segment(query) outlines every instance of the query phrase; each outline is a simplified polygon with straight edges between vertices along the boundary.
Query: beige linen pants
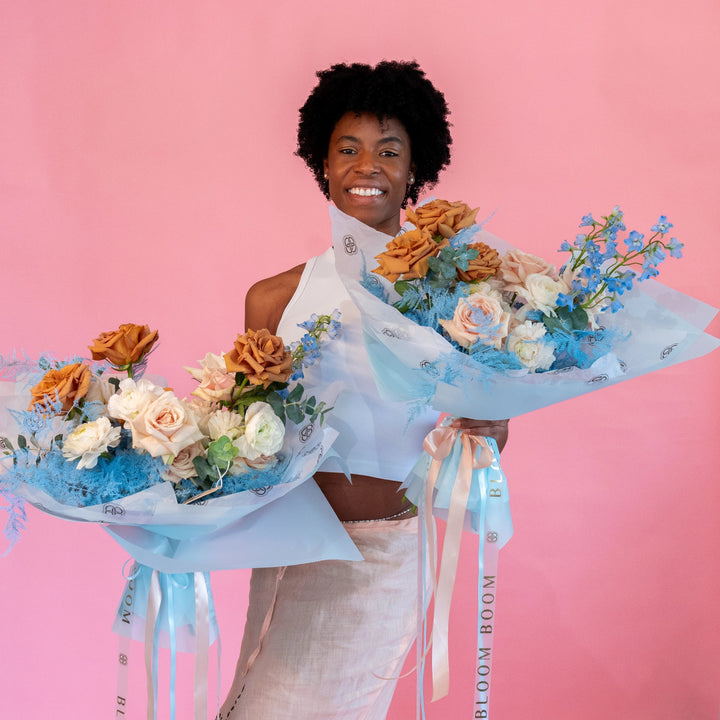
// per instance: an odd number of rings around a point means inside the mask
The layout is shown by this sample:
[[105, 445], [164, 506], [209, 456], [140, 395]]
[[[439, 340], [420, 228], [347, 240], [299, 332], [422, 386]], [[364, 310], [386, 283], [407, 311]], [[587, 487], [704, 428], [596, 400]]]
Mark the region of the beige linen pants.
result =
[[[371, 521], [344, 525], [365, 558], [364, 562], [326, 561], [284, 568], [255, 569], [252, 573], [248, 614], [235, 680], [219, 716], [220, 720], [384, 720], [405, 658], [415, 637], [417, 590], [417, 517], [395, 521]], [[274, 599], [272, 616], [258, 653], [262, 626]], [[248, 659], [256, 653], [247, 672]]]

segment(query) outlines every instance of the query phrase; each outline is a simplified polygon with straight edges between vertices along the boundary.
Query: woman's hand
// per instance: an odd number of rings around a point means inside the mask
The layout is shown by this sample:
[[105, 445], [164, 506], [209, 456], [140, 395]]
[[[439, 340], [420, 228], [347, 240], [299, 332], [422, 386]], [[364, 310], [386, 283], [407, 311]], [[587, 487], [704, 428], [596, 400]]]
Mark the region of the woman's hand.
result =
[[454, 428], [461, 429], [472, 430], [474, 434], [480, 435], [486, 437], [493, 437], [497, 443], [499, 450], [502, 451], [508, 439], [508, 430], [509, 420], [503, 420], [490, 421], [482, 420], [478, 420], [467, 418], [457, 418], [452, 421], [449, 426]]

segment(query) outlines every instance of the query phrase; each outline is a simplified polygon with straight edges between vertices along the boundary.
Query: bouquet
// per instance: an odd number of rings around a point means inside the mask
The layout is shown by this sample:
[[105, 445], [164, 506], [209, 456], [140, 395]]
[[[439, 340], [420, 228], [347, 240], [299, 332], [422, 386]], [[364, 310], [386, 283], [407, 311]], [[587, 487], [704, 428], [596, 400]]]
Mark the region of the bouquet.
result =
[[[92, 361], [75, 358], [60, 361], [44, 356], [36, 363], [25, 357], [0, 358], [0, 367], [16, 384], [4, 383], [8, 413], [0, 427], [4, 472], [0, 477], [0, 494], [7, 502], [8, 520], [5, 533], [12, 546], [26, 522], [23, 500], [58, 517], [101, 523], [136, 560], [113, 627], [119, 633], [146, 641], [156, 654], [160, 639], [173, 648], [201, 651], [197, 638], [211, 639], [216, 632], [208, 570], [292, 564], [327, 558], [361, 559], [317, 487], [306, 482], [332, 445], [337, 432], [322, 424], [332, 398], [321, 400], [307, 394], [301, 383], [304, 372], [320, 356], [322, 339], [336, 336], [340, 328], [338, 311], [303, 322], [304, 338], [288, 346], [264, 329], [239, 335], [230, 351], [223, 354], [208, 353], [197, 368], [186, 368], [199, 383], [187, 400], [162, 385], [142, 376], [159, 334], [145, 326], [124, 323], [118, 330], [101, 334], [90, 347]], [[206, 675], [196, 679], [196, 688], [206, 685]]]
[[[627, 232], [619, 207], [597, 221], [591, 214], [581, 218], [581, 233], [559, 248], [566, 256], [559, 269], [543, 259], [518, 250], [484, 230], [476, 221], [476, 212], [463, 203], [436, 200], [407, 212], [407, 222], [392, 240], [331, 207], [336, 266], [362, 316], [365, 343], [379, 392], [390, 399], [429, 405], [451, 416], [492, 420], [510, 418], [713, 350], [719, 342], [702, 332], [717, 311], [652, 281], [666, 256], [680, 257], [682, 245], [668, 234], [673, 225], [662, 215], [647, 236], [635, 231]], [[432, 543], [431, 512], [448, 519], [436, 597], [432, 639], [434, 699], [448, 692], [447, 625], [461, 528], [479, 533], [478, 652], [476, 711], [487, 717], [495, 610], [497, 552], [512, 534], [507, 486], [493, 440], [474, 437], [444, 422], [427, 436], [421, 457], [406, 481], [407, 493], [426, 517], [426, 532]]]

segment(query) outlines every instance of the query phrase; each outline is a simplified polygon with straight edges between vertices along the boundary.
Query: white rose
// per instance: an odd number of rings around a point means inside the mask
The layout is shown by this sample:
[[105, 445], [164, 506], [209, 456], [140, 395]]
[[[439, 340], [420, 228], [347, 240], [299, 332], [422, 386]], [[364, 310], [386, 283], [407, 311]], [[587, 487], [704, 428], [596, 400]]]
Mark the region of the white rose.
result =
[[184, 448], [203, 438], [195, 420], [194, 414], [188, 406], [170, 391], [164, 391], [161, 395], [150, 402], [130, 423], [133, 436], [133, 447], [145, 450], [154, 457], [162, 456], [167, 464]]
[[209, 437], [213, 440], [216, 440], [224, 435], [233, 441], [243, 434], [243, 426], [245, 421], [242, 415], [223, 409], [215, 411], [208, 416], [207, 421], [207, 428]]
[[113, 427], [107, 417], [101, 417], [94, 421], [82, 424], [65, 437], [63, 445], [63, 455], [68, 460], [80, 459], [76, 469], [95, 468], [99, 456], [110, 448], [118, 445], [121, 438], [121, 432], [119, 428]]
[[131, 421], [146, 408], [148, 404], [164, 393], [164, 389], [145, 379], [137, 381], [127, 378], [120, 382], [118, 393], [110, 397], [108, 401], [108, 415], [114, 418], [121, 419], [127, 422]]
[[546, 335], [546, 327], [541, 323], [534, 323], [530, 321], [525, 322], [513, 328], [508, 337], [506, 346], [508, 351], [516, 354], [522, 364], [532, 372], [549, 369], [555, 359], [554, 351], [556, 346]]
[[216, 406], [213, 404], [195, 397], [191, 397], [186, 401], [186, 406], [192, 413], [199, 428], [203, 435], [209, 436], [208, 423], [210, 416], [216, 411]]
[[110, 378], [121, 379], [116, 376], [104, 372], [102, 375], [94, 376], [91, 380], [86, 399], [87, 401], [99, 403], [106, 406], [109, 400], [116, 392], [116, 386], [109, 382]]
[[527, 276], [524, 285], [517, 288], [518, 295], [522, 298], [533, 308], [539, 310], [544, 314], [550, 316], [556, 316], [555, 309], [557, 305], [557, 299], [559, 294], [569, 292], [569, 286], [562, 280], [557, 280], [543, 274], [532, 274]]
[[249, 406], [245, 415], [245, 432], [233, 443], [239, 450], [241, 456], [251, 462], [259, 459], [263, 456], [268, 459], [282, 448], [285, 431], [284, 425], [274, 412], [269, 404], [264, 402], [256, 402]]

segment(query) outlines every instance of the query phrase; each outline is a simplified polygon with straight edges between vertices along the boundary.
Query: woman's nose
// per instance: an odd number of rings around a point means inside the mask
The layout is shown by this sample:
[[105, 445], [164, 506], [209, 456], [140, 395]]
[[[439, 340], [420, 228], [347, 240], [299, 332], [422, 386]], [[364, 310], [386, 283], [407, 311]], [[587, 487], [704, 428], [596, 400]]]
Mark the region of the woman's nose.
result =
[[355, 171], [364, 174], [372, 174], [378, 171], [378, 167], [374, 153], [367, 151], [362, 151], [358, 153], [355, 165]]

